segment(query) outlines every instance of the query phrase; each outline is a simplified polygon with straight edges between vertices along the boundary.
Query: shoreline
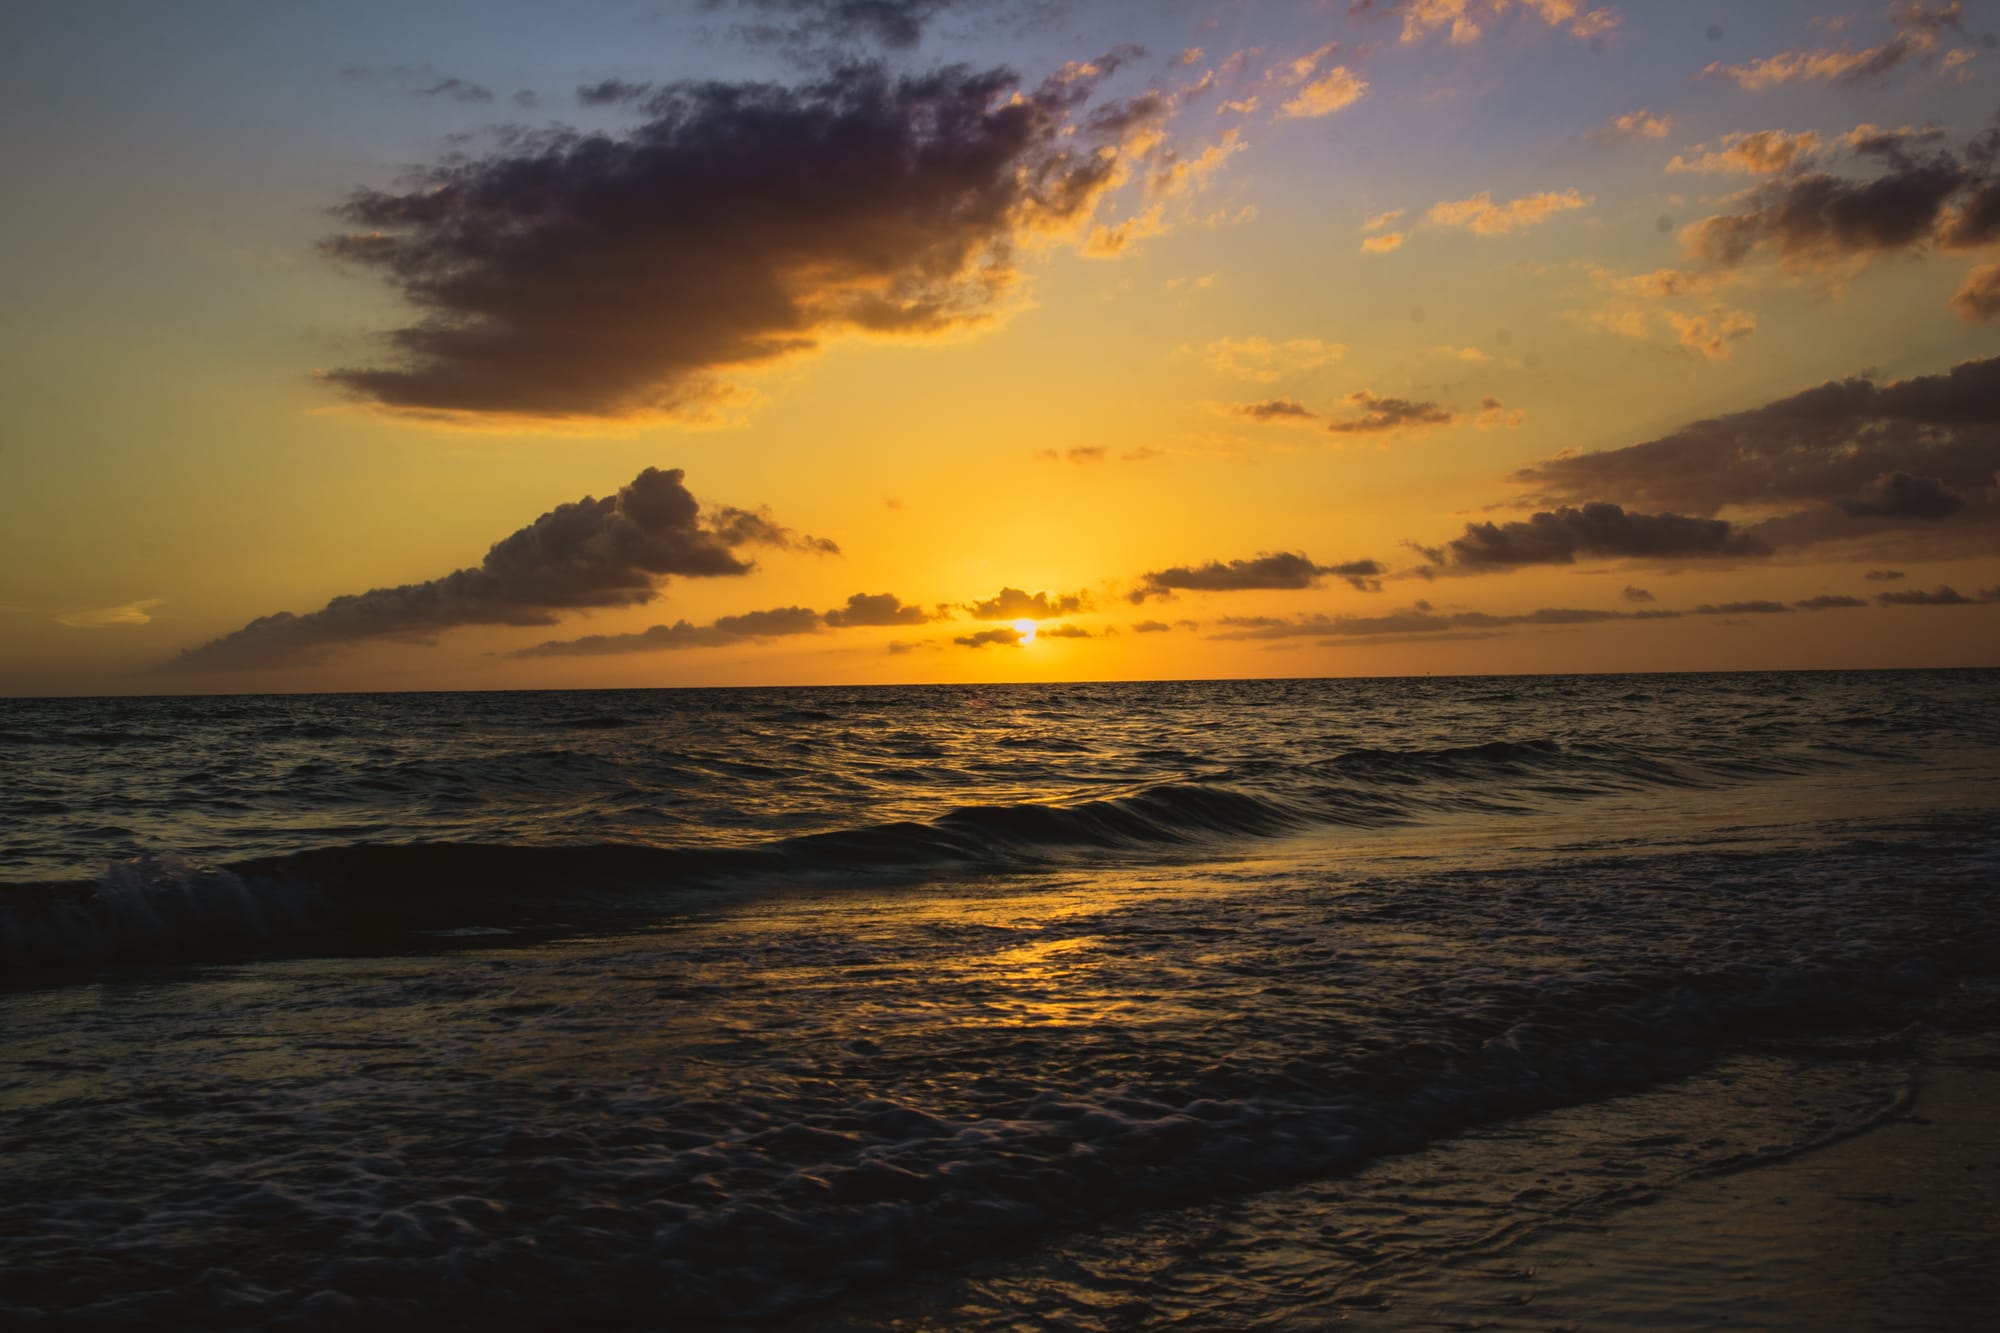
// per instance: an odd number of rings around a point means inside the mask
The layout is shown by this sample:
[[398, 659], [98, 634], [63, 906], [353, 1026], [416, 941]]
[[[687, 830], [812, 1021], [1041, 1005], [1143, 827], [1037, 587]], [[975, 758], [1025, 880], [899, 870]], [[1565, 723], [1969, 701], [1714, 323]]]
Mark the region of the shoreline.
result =
[[1993, 1327], [2000, 1307], [2000, 1036], [1939, 1037], [1920, 1065], [1912, 1102], [1863, 1132], [1767, 1165], [1688, 1181], [1667, 1193], [1592, 1221], [1567, 1221], [1540, 1228], [1503, 1250], [1476, 1255], [1390, 1285], [1375, 1309], [1347, 1307], [1281, 1325], [1297, 1330], [1343, 1324], [1359, 1328], [1972, 1330]]

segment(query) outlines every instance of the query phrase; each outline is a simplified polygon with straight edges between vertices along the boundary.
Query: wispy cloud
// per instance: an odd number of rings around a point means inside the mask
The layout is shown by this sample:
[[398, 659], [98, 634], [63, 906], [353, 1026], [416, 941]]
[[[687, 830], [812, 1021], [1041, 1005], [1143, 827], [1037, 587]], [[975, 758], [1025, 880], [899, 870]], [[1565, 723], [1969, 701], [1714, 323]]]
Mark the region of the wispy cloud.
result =
[[1857, 83], [1885, 75], [1913, 59], [1935, 52], [1946, 29], [1962, 29], [1962, 10], [1958, 0], [1932, 9], [1921, 3], [1904, 0], [1891, 6], [1890, 13], [1896, 31], [1887, 41], [1873, 47], [1787, 51], [1740, 64], [1712, 63], [1703, 71], [1706, 77], [1731, 80], [1747, 91], [1759, 91], [1788, 84], [1806, 82]]
[[1596, 201], [1572, 187], [1564, 190], [1543, 192], [1496, 204], [1489, 192], [1482, 192], [1464, 199], [1438, 202], [1426, 213], [1426, 220], [1433, 225], [1463, 229], [1482, 236], [1499, 236], [1538, 225], [1560, 213], [1587, 207]]
[[1218, 339], [1207, 344], [1208, 363], [1217, 370], [1249, 381], [1267, 383], [1339, 360], [1348, 351], [1345, 345], [1312, 338], [1273, 340], [1261, 337], [1241, 339]]
[[85, 629], [97, 629], [144, 625], [152, 622], [152, 609], [163, 604], [163, 599], [151, 598], [106, 607], [63, 613], [55, 617], [57, 622], [70, 628]]

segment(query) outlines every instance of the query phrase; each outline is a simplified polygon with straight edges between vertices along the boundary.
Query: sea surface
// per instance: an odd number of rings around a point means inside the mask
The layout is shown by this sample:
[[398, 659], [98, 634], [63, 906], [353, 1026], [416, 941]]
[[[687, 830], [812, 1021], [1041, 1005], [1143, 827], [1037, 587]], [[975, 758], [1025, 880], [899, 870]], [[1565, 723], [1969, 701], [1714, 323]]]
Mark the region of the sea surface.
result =
[[[1089, 1330], [1428, 1326], [1418, 1293], [1455, 1269], [1503, 1274], [1510, 1244], [1852, 1135], [1903, 1108], [1928, 1040], [2000, 1031], [2000, 671], [1957, 671], [0, 701], [0, 1326], [12, 1328], [675, 1328]], [[1540, 1328], [1531, 1306], [1498, 1299], [1479, 1327]]]

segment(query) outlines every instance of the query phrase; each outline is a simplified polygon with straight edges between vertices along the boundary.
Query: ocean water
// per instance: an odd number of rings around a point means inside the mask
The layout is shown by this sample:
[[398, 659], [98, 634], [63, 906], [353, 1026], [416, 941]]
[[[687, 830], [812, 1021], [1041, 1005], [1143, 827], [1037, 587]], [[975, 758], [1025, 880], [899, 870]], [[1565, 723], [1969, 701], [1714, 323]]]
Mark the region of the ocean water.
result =
[[[1046, 1329], [1417, 1327], [1441, 1272], [1493, 1270], [1517, 1238], [1844, 1137], [1897, 1110], [1931, 1035], [2000, 1030], [2000, 671], [0, 701], [0, 1325], [12, 1327]], [[1502, 1301], [1480, 1326], [1542, 1327]]]

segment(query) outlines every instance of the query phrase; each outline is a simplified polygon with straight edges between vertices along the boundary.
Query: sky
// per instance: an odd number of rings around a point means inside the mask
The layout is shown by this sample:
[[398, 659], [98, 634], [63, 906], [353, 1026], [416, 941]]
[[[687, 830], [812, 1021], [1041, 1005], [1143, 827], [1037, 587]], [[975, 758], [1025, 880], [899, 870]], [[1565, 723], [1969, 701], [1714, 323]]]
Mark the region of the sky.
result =
[[0, 49], [0, 256], [0, 695], [548, 688], [2000, 665], [2000, 3], [1641, 0], [618, 0], [258, 1], [12, 0]]

